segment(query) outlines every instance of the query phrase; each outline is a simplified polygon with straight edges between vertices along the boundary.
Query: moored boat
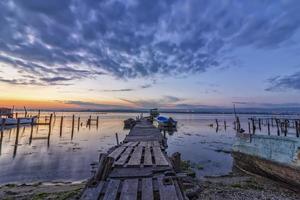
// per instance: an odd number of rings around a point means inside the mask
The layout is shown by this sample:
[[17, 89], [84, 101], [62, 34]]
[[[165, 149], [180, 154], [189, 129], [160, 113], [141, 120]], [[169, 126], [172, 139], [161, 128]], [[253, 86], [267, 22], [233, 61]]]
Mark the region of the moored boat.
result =
[[3, 120], [4, 120], [4, 124], [8, 126], [11, 125], [17, 125], [18, 121], [19, 118], [20, 122], [18, 123], [23, 124], [31, 124], [32, 122], [35, 123], [37, 122], [37, 117], [35, 116], [36, 117], [31, 117], [15, 118], [0, 118], [0, 121], [1, 125]]
[[277, 136], [259, 135], [254, 135], [243, 133], [238, 133], [236, 142], [233, 147], [233, 151], [232, 154], [234, 158], [235, 166], [240, 169], [244, 171], [263, 176], [285, 183], [293, 188], [300, 188], [300, 139], [298, 138]]
[[158, 124], [159, 127], [169, 127], [173, 128], [177, 126], [177, 120], [176, 122], [173, 118], [169, 117], [159, 116], [155, 118], [155, 120]]

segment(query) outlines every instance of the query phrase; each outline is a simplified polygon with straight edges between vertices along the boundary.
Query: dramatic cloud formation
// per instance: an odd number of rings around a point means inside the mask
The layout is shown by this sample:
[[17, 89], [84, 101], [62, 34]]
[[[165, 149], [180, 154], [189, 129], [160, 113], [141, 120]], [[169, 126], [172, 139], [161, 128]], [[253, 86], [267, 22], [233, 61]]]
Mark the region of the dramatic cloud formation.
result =
[[[230, 62], [226, 52], [234, 48], [245, 46], [251, 46], [255, 48], [277, 48], [287, 42], [300, 27], [300, 5], [298, 1], [274, 1], [270, 0], [264, 1], [257, 0], [249, 1], [231, 0], [227, 1], [211, 0], [213, 1], [199, 0], [182, 1], [178, 0], [155, 1], [143, 0], [62, 0], [41, 1], [37, 0], [1, 0], [0, 5], [0, 25], [0, 63], [19, 70], [20, 79], [0, 79], [1, 82], [17, 84], [35, 84], [39, 85], [54, 84], [69, 84], [74, 80], [82, 78], [107, 74], [120, 78], [148, 77], [158, 74], [201, 73], [212, 67], [222, 67]], [[278, 83], [282, 86], [288, 84], [284, 79], [280, 79]], [[300, 87], [296, 85], [292, 87]]]
[[300, 72], [297, 72], [293, 74], [288, 76], [279, 76], [269, 79], [271, 86], [265, 90], [270, 91], [275, 91], [287, 89], [291, 89], [300, 90]]

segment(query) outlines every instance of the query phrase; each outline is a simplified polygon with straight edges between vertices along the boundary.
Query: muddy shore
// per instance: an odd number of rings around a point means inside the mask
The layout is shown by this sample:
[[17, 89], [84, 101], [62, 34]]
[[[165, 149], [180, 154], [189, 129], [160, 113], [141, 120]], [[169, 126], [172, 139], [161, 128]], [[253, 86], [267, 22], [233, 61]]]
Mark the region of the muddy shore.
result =
[[[189, 181], [198, 187], [198, 191], [191, 192], [191, 190], [187, 191], [190, 195], [190, 199], [213, 200], [226, 200], [231, 199], [236, 200], [261, 199], [284, 200], [300, 200], [300, 193], [287, 188], [280, 184], [271, 180], [265, 178], [247, 175], [240, 173], [234, 173], [229, 175], [213, 177], [206, 177], [200, 180], [191, 178]], [[78, 199], [82, 190], [85, 185], [84, 181], [79, 183], [48, 183], [16, 184], [9, 184], [0, 186], [0, 199], [5, 200], [47, 200], [71, 200]]]

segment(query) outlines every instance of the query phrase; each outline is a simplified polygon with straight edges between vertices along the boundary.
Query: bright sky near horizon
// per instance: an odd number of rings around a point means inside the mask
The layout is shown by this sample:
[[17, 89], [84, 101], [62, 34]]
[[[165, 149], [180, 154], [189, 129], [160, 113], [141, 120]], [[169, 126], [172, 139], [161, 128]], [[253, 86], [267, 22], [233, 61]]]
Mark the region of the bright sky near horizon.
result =
[[10, 106], [47, 109], [52, 108], [94, 108], [98, 109], [113, 108], [149, 108], [153, 107], [186, 109], [224, 107], [231, 107], [233, 103], [243, 107], [300, 107], [300, 2], [296, 0], [247, 0], [243, 1], [237, 0], [156, 0], [152, 1], [146, 0], [53, 0], [49, 1], [31, 0], [1, 0], [0, 5], [0, 106]]

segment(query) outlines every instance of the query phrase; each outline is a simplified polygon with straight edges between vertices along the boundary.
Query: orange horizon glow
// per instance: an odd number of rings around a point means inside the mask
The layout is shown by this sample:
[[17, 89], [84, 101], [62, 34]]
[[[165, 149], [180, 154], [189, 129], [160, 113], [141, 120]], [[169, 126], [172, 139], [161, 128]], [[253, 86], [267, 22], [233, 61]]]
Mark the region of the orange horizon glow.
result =
[[[0, 107], [3, 107], [19, 109], [24, 109], [24, 105], [28, 110], [33, 109], [42, 109], [40, 110], [47, 109], [78, 109], [83, 108], [79, 105], [73, 104], [68, 104], [63, 101], [49, 100], [41, 100], [11, 99], [0, 99]], [[134, 107], [131, 105], [125, 104], [124, 102], [116, 101], [104, 101], [100, 102], [86, 101], [92, 103], [97, 103], [110, 106], [111, 105], [123, 106]]]

